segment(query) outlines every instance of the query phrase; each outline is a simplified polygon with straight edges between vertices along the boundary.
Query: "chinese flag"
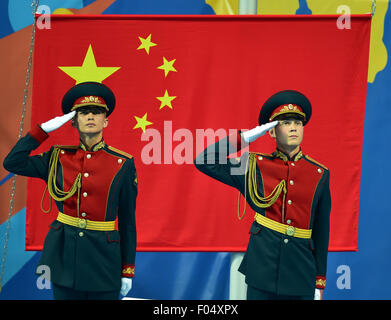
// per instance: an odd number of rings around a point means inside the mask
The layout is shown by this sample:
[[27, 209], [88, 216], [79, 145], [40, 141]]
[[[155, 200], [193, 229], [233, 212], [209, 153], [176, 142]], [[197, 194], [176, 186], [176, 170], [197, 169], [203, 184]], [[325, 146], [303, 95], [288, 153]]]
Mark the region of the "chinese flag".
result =
[[[41, 123], [61, 114], [60, 102], [65, 92], [76, 83], [87, 81], [99, 81], [110, 87], [116, 95], [117, 105], [104, 132], [105, 143], [134, 155], [139, 185], [136, 214], [139, 251], [244, 251], [247, 244], [249, 226], [254, 216], [249, 207], [243, 221], [237, 218], [238, 191], [198, 172], [193, 165], [194, 158], [208, 144], [222, 138], [237, 129], [248, 129], [256, 126], [260, 107], [269, 96], [280, 90], [291, 89], [302, 91], [310, 100], [313, 107], [312, 119], [306, 127], [302, 151], [330, 169], [332, 202], [330, 250], [357, 250], [360, 177], [370, 31], [370, 15], [351, 16], [351, 29], [339, 29], [336, 16], [112, 16], [59, 16], [51, 16], [51, 29], [36, 29], [32, 114], [32, 124]], [[56, 207], [47, 215], [40, 211], [45, 182], [29, 178], [28, 186], [26, 249], [40, 250], [49, 225], [57, 216]], [[79, 144], [77, 131], [68, 124], [53, 133], [34, 153], [40, 153], [49, 149], [52, 144], [72, 145]], [[265, 135], [250, 146], [250, 151], [269, 152], [274, 151], [274, 140]], [[47, 197], [42, 204], [46, 209], [49, 204]]]

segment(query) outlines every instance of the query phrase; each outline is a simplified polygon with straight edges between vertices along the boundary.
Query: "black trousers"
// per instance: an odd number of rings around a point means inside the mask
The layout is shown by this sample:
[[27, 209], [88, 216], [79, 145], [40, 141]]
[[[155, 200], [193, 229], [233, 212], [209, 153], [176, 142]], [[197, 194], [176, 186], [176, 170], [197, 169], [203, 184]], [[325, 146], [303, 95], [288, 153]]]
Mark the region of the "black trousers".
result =
[[314, 295], [308, 296], [296, 296], [284, 295], [280, 295], [262, 290], [254, 287], [248, 286], [247, 291], [247, 300], [312, 300], [314, 299]]
[[94, 292], [90, 291], [79, 291], [74, 289], [61, 286], [52, 283], [53, 291], [53, 295], [55, 300], [119, 300], [119, 291]]

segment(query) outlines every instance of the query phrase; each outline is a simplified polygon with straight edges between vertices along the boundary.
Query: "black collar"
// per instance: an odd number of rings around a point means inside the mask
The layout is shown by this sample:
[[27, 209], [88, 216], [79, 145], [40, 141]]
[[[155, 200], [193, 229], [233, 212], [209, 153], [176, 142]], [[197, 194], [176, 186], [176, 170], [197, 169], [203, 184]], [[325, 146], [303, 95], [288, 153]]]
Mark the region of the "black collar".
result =
[[82, 141], [80, 139], [80, 145], [79, 145], [82, 150], [86, 151], [90, 151], [94, 152], [99, 150], [105, 147], [106, 144], [105, 143], [102, 137], [102, 140], [94, 145], [92, 146], [90, 150], [86, 147]]
[[284, 161], [295, 161], [295, 162], [302, 158], [303, 154], [301, 148], [291, 159], [287, 154], [283, 152], [278, 149], [277, 149], [272, 153], [273, 157], [274, 157], [282, 159]]

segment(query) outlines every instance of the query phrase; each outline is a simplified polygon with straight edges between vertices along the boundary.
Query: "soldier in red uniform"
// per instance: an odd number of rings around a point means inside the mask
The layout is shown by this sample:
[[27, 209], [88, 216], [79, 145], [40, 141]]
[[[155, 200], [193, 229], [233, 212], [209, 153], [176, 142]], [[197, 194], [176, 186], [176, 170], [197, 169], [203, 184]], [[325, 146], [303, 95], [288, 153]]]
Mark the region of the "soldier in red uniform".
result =
[[[137, 180], [134, 160], [131, 155], [107, 145], [103, 139], [103, 130], [108, 124], [108, 117], [115, 108], [115, 97], [111, 90], [103, 84], [94, 82], [85, 82], [72, 87], [65, 95], [62, 101], [62, 110], [65, 115], [33, 127], [26, 136], [20, 139], [4, 161], [4, 166], [7, 170], [16, 174], [44, 179], [51, 198], [55, 200], [58, 210], [58, 216], [52, 223], [46, 237], [39, 265], [49, 265], [55, 299], [119, 299], [119, 293], [126, 295], [131, 287], [134, 270], [136, 247], [136, 234], [135, 213], [137, 190]], [[30, 156], [30, 153], [48, 138], [48, 133], [59, 128], [70, 119], [79, 133], [80, 143], [74, 146], [52, 146], [50, 150], [40, 155]], [[115, 221], [118, 217], [118, 231], [115, 227]]]
[[[239, 269], [244, 275], [248, 286], [247, 299], [314, 299], [325, 286], [329, 237], [329, 219], [331, 207], [329, 184], [329, 170], [324, 166], [303, 153], [300, 146], [303, 138], [304, 127], [310, 119], [312, 109], [309, 100], [298, 91], [286, 90], [277, 93], [268, 99], [261, 108], [259, 119], [260, 126], [248, 131], [224, 138], [215, 144], [207, 147], [195, 160], [196, 167], [205, 174], [239, 190], [249, 205], [256, 213], [250, 232], [249, 244]], [[268, 132], [276, 141], [276, 150], [271, 154], [253, 152], [247, 153], [238, 160], [233, 159], [227, 160], [226, 154], [236, 152], [242, 148], [245, 143], [250, 143]], [[239, 174], [237, 169], [244, 167], [246, 171]], [[231, 150], [222, 156], [221, 150]], [[213, 159], [219, 159], [217, 164]]]

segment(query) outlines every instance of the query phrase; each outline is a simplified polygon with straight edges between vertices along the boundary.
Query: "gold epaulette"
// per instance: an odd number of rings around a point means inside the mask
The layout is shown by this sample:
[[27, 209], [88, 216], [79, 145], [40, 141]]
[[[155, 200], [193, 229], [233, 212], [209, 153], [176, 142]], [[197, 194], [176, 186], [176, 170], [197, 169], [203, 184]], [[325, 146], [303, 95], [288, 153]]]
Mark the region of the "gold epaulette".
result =
[[123, 151], [118, 149], [111, 146], [108, 146], [108, 150], [109, 149], [117, 153], [121, 154], [121, 155], [126, 157], [130, 159], [134, 157], [133, 156]]
[[77, 145], [53, 145], [53, 148], [66, 149], [77, 149], [80, 147]]
[[[272, 155], [271, 154], [256, 152], [250, 152], [247, 154], [253, 154], [257, 156], [261, 156], [272, 157]], [[241, 161], [242, 157], [235, 157], [234, 159], [239, 162]]]
[[259, 156], [274, 157], [272, 156], [274, 155], [265, 153], [257, 152], [249, 152]]
[[318, 162], [309, 156], [307, 155], [303, 156], [312, 162], [322, 167], [323, 169], [328, 170], [329, 170], [326, 166]]

